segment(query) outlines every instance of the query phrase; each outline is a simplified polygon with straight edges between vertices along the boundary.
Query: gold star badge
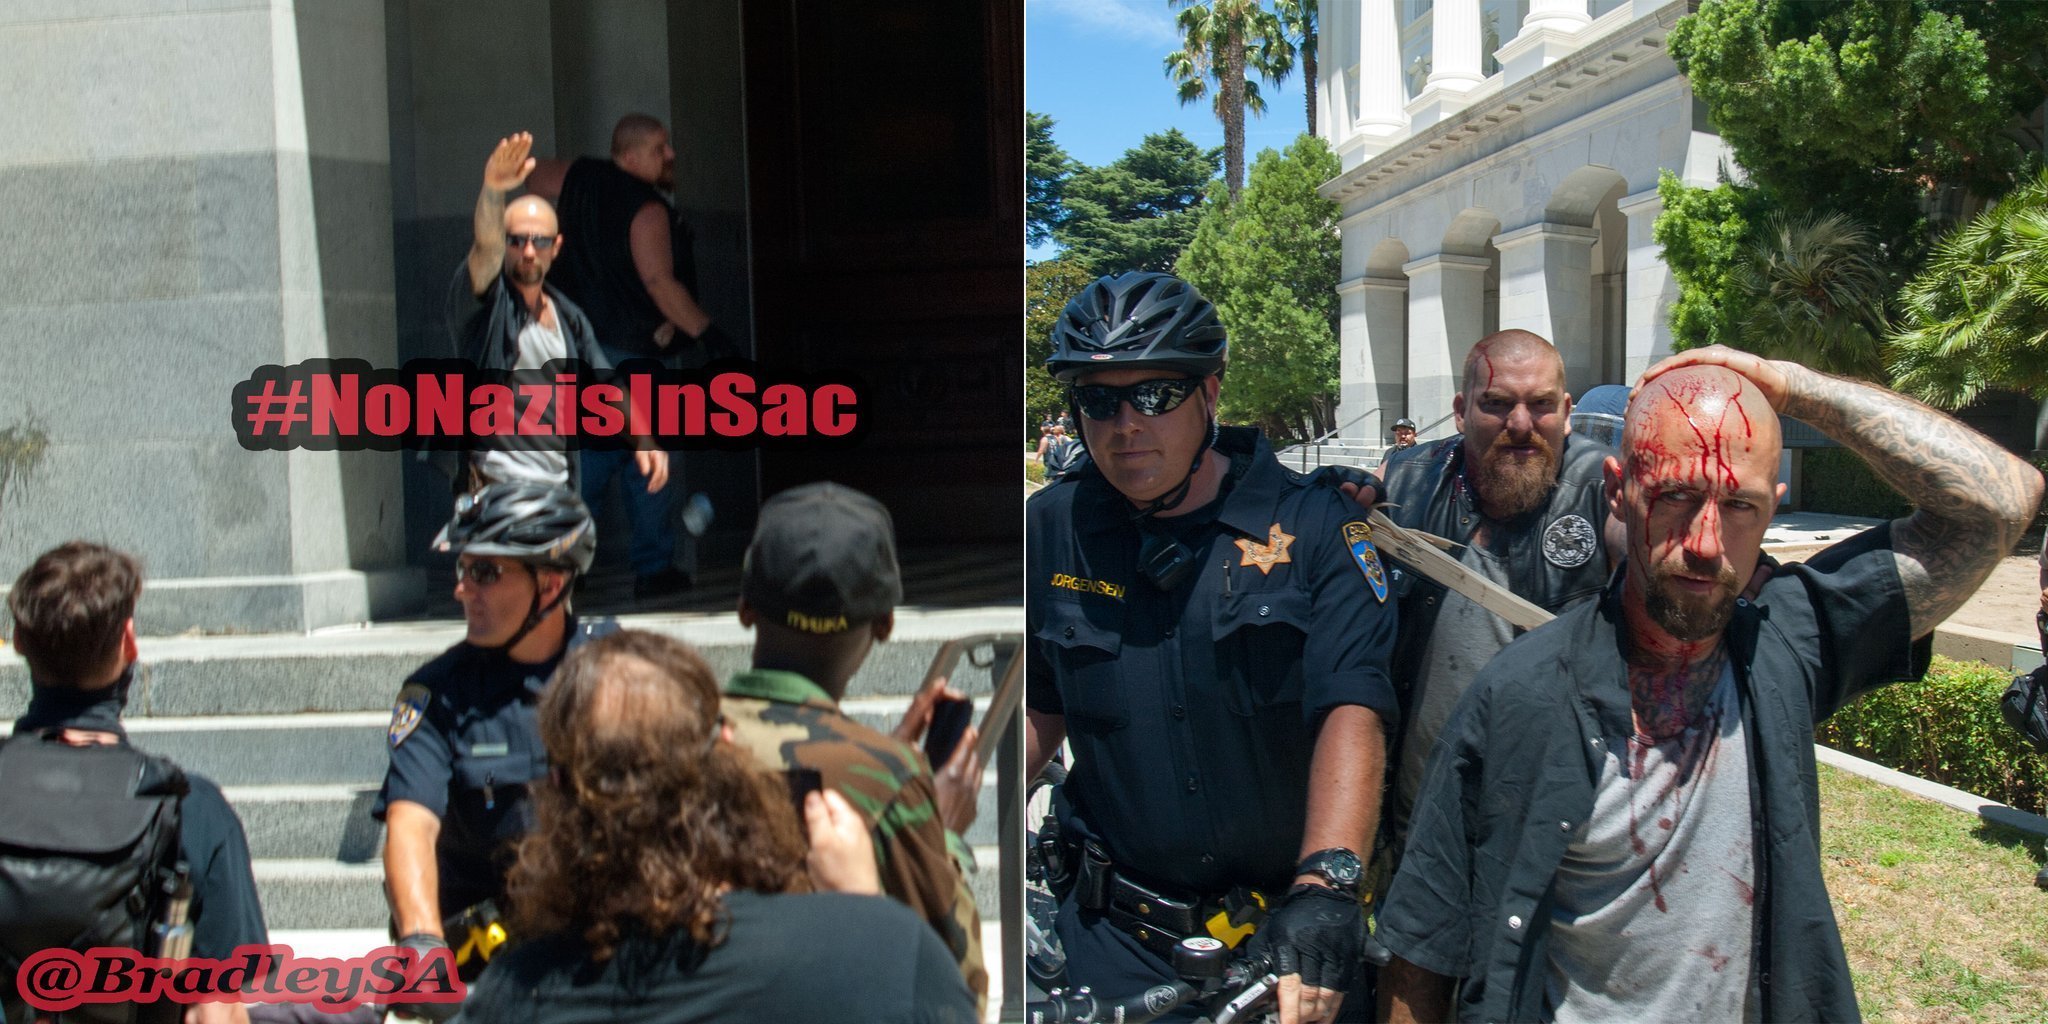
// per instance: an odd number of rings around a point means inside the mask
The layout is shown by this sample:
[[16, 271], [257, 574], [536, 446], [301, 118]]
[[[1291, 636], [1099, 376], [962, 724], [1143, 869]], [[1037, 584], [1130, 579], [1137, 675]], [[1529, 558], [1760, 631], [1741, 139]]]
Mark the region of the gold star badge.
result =
[[1244, 538], [1234, 541], [1243, 553], [1240, 566], [1257, 566], [1263, 574], [1269, 574], [1274, 565], [1292, 562], [1287, 550], [1295, 538], [1283, 532], [1280, 524], [1275, 523], [1270, 527], [1268, 544], [1262, 545]]

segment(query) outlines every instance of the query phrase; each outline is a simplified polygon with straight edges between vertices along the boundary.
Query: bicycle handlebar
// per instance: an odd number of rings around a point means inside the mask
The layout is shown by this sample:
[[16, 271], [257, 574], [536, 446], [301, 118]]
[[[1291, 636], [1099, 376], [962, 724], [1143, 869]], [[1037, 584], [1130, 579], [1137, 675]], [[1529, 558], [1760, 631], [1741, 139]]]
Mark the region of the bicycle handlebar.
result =
[[1218, 1024], [1225, 1024], [1259, 1003], [1277, 983], [1266, 957], [1234, 961], [1229, 965], [1219, 987], [1207, 993], [1185, 980], [1159, 984], [1134, 997], [1107, 1002], [1084, 987], [1070, 993], [1056, 991], [1045, 1001], [1027, 1003], [1025, 1020], [1030, 1024], [1099, 1024], [1105, 1022], [1144, 1024], [1194, 1000], [1226, 992], [1236, 993], [1217, 1017]]
[[1054, 993], [1048, 1000], [1028, 1004], [1025, 1018], [1028, 1024], [1094, 1024], [1105, 1021], [1121, 1021], [1130, 1024], [1145, 1024], [1200, 996], [1200, 991], [1187, 982], [1177, 981], [1155, 986], [1137, 996], [1114, 1002], [1104, 1002], [1085, 987], [1072, 993]]

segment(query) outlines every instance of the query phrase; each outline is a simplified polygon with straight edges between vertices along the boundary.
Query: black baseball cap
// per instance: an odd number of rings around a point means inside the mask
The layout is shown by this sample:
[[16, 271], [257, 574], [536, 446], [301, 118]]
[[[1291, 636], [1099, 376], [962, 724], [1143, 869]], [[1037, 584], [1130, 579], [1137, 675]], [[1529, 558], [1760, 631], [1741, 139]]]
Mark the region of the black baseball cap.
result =
[[892, 612], [903, 595], [892, 520], [886, 507], [866, 494], [833, 482], [805, 484], [776, 494], [762, 505], [754, 535], [743, 561], [742, 595], [765, 621], [813, 634], [834, 635]]

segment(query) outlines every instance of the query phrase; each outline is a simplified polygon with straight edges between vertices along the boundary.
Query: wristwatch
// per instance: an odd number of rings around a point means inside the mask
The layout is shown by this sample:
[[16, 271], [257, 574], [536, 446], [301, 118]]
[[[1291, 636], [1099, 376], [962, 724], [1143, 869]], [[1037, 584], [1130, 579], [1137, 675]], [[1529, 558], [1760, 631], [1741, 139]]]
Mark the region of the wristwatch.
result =
[[1355, 897], [1358, 891], [1362, 872], [1362, 864], [1357, 854], [1347, 848], [1331, 848], [1312, 853], [1301, 861], [1296, 870], [1296, 875], [1311, 874], [1318, 875], [1332, 888]]

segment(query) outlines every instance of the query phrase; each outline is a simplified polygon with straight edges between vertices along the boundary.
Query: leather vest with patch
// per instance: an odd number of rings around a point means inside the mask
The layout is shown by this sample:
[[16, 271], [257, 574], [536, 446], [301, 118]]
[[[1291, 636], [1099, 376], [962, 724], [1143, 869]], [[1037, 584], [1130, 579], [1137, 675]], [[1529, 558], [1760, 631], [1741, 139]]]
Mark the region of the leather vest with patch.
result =
[[[1602, 463], [1614, 451], [1592, 441], [1566, 436], [1558, 479], [1547, 506], [1507, 521], [1506, 563], [1512, 592], [1554, 613], [1599, 594], [1610, 575], [1602, 528], [1607, 516]], [[1455, 437], [1390, 453], [1381, 471], [1385, 484], [1385, 500], [1398, 506], [1386, 512], [1398, 525], [1431, 533], [1462, 545], [1468, 543], [1484, 519], [1463, 474], [1463, 437]], [[1404, 698], [1418, 671], [1447, 588], [1396, 562], [1390, 574], [1390, 584], [1401, 602], [1394, 679]]]

